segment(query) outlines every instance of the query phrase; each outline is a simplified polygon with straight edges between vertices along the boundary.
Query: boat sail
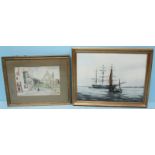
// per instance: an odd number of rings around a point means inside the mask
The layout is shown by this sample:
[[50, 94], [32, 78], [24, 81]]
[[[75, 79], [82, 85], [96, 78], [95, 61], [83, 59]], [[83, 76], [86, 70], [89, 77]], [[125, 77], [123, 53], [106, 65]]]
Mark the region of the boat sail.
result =
[[109, 79], [109, 86], [112, 86], [113, 84], [113, 70], [111, 66], [111, 69]]
[[112, 66], [111, 66], [109, 78], [109, 92], [113, 92], [115, 89], [116, 85], [113, 84], [113, 70]]

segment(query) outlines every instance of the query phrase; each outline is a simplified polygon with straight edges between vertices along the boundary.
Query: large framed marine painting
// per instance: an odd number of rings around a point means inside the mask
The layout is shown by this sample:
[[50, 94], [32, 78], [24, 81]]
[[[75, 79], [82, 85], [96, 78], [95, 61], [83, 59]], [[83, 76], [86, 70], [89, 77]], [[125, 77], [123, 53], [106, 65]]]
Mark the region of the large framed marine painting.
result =
[[95, 48], [97, 49], [91, 48], [72, 48], [72, 75], [73, 79], [72, 88], [73, 93], [72, 94], [72, 100], [74, 105], [104, 106], [110, 106], [133, 107], [146, 107], [148, 99], [149, 93], [149, 87], [151, 71], [153, 49], [107, 49]]
[[65, 104], [69, 103], [70, 88], [69, 71], [69, 57], [67, 56], [35, 56], [31, 57], [2, 57], [3, 65], [4, 76], [6, 87], [6, 92], [9, 106], [14, 105], [44, 105], [61, 104]]

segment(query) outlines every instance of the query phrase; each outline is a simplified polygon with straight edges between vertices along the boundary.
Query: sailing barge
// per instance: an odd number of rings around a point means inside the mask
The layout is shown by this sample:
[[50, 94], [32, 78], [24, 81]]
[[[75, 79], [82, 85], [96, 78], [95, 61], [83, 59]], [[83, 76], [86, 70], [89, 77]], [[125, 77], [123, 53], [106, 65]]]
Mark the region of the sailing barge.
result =
[[92, 85], [92, 88], [101, 89], [107, 89], [110, 91], [108, 92], [118, 93], [122, 93], [121, 85], [122, 83], [120, 82], [120, 78], [118, 84], [114, 84], [113, 73], [113, 68], [111, 65], [110, 73], [108, 79], [108, 84], [104, 84], [106, 80], [104, 79], [105, 75], [105, 69], [103, 65], [101, 71], [100, 69], [101, 73], [101, 80], [100, 78], [101, 84], [99, 84], [98, 71], [97, 69], [96, 71], [95, 82], [96, 83]]

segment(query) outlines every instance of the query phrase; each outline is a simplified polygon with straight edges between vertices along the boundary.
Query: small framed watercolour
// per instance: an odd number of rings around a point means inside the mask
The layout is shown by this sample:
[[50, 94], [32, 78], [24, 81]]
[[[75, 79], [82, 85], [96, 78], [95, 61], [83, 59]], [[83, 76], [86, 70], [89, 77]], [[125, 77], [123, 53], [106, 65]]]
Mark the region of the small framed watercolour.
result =
[[14, 105], [18, 106], [25, 105], [23, 106], [29, 105], [27, 106], [34, 105], [51, 105], [68, 104], [70, 99], [70, 78], [69, 69], [70, 71], [69, 62], [69, 57], [67, 56], [28, 56], [26, 57], [4, 57], [2, 58], [4, 78], [5, 82], [7, 98], [8, 105], [10, 106], [14, 106]]
[[153, 50], [151, 49], [102, 49], [96, 48], [98, 49], [89, 48], [91, 49], [81, 48], [72, 48], [72, 77], [73, 81], [72, 86], [72, 101], [74, 105], [102, 106], [109, 106], [132, 107], [146, 107], [148, 99], [149, 91], [149, 87], [151, 71]]

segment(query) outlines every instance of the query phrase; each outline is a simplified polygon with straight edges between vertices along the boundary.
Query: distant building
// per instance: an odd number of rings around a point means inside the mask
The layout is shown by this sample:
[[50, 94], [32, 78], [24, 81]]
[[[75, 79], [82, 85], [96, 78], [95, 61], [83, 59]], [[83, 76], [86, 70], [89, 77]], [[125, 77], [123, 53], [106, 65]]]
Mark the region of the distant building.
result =
[[43, 84], [44, 82], [45, 87], [53, 89], [58, 86], [59, 82], [59, 80], [57, 79], [55, 79], [54, 72], [51, 74], [47, 71], [43, 77], [41, 81]]
[[27, 71], [22, 68], [16, 68], [15, 77], [16, 75], [16, 80], [17, 92], [20, 93], [24, 91], [28, 91], [33, 89], [34, 88], [34, 84], [33, 80], [30, 76], [28, 72], [29, 71]]

